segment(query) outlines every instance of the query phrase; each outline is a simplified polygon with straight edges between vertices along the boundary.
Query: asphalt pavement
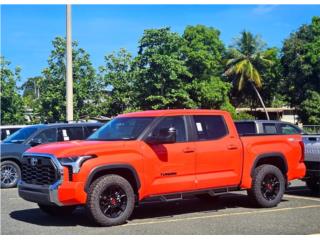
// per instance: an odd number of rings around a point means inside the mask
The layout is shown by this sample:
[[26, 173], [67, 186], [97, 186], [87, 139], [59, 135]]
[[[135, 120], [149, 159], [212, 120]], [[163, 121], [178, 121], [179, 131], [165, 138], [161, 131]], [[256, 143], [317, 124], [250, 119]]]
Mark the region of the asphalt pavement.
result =
[[65, 217], [51, 217], [40, 211], [36, 204], [25, 201], [18, 197], [17, 189], [1, 189], [1, 234], [125, 234], [247, 234], [320, 234], [320, 196], [312, 194], [301, 181], [295, 181], [285, 195], [282, 202], [276, 208], [255, 208], [248, 201], [244, 191], [225, 194], [216, 200], [209, 202], [194, 198], [178, 201], [165, 203], [157, 202], [143, 204], [136, 208], [130, 220], [124, 225], [112, 227], [98, 227], [89, 220], [83, 208], [78, 208], [73, 215]]

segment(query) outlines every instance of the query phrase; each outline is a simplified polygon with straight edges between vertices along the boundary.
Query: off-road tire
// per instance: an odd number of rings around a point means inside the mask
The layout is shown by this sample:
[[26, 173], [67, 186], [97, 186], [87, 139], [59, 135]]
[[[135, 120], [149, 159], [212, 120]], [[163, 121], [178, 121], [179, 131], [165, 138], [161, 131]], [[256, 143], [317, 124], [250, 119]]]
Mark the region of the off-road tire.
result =
[[38, 204], [39, 207], [42, 211], [51, 216], [66, 216], [71, 215], [77, 206], [60, 206], [48, 205]]
[[313, 178], [309, 178], [311, 179], [306, 180], [306, 184], [309, 189], [314, 193], [319, 194], [320, 192], [320, 179]]
[[[18, 164], [13, 161], [7, 160], [2, 162], [1, 163], [1, 188], [12, 188], [16, 187], [18, 182], [21, 178], [21, 170]], [[7, 167], [5, 166], [12, 168], [16, 171], [16, 175], [15, 179], [11, 182], [10, 183], [6, 183], [2, 181], [3, 168]]]
[[[95, 180], [91, 185], [89, 189], [86, 206], [87, 211], [90, 217], [98, 224], [102, 226], [112, 226], [117, 225], [124, 224], [131, 215], [134, 209], [135, 203], [135, 194], [131, 185], [126, 179], [118, 175], [112, 174], [103, 176]], [[109, 188], [114, 186], [121, 189], [125, 193], [126, 197], [126, 204], [125, 208], [120, 215], [114, 218], [108, 216], [104, 214], [100, 206], [100, 198], [105, 191]]]
[[[281, 173], [280, 169], [272, 165], [265, 164], [256, 168], [254, 171], [252, 179], [252, 184], [251, 189], [248, 190], [248, 196], [252, 203], [257, 206], [260, 207], [268, 208], [277, 206], [280, 202], [283, 196], [285, 189], [285, 179], [282, 172]], [[277, 193], [275, 194], [274, 199], [269, 199], [269, 200], [264, 197], [262, 187], [263, 182], [266, 176], [275, 176], [279, 183], [279, 189]]]

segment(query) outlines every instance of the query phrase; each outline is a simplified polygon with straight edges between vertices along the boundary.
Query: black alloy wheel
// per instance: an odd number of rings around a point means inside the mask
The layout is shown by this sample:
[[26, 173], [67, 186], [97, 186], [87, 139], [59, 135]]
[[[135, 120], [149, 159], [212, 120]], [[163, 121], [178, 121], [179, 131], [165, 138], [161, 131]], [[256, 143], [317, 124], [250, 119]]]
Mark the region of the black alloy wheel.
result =
[[20, 168], [15, 162], [11, 161], [3, 161], [5, 162], [1, 162], [1, 188], [9, 188], [16, 187], [21, 175], [21, 171]]
[[278, 195], [280, 188], [280, 184], [279, 180], [276, 175], [271, 174], [267, 174], [264, 178], [261, 184], [261, 191], [263, 195], [264, 198], [269, 201], [272, 200], [274, 200]]
[[111, 185], [101, 193], [100, 198], [100, 208], [104, 215], [105, 215], [110, 218], [116, 218], [120, 216], [125, 210], [127, 206], [127, 196], [124, 190], [118, 185]]

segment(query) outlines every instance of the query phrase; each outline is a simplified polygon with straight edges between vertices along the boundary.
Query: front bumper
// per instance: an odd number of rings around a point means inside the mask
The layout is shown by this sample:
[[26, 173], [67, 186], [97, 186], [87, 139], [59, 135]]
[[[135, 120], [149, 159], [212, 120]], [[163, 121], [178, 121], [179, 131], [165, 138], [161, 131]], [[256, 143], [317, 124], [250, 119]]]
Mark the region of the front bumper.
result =
[[72, 205], [80, 205], [85, 203], [87, 195], [84, 190], [84, 182], [70, 181], [69, 170], [67, 167], [63, 167], [60, 163], [55, 156], [48, 154], [28, 153], [24, 153], [23, 157], [43, 157], [50, 158], [50, 160], [54, 166], [55, 170], [58, 175], [58, 177], [55, 182], [50, 185], [46, 185], [34, 184], [28, 183], [22, 180], [18, 184], [18, 192], [20, 197], [28, 201], [46, 205], [55, 205], [59, 206]]
[[62, 206], [63, 204], [59, 201], [58, 194], [58, 188], [61, 183], [61, 181], [59, 181], [52, 185], [48, 186], [41, 186], [33, 184], [29, 184], [22, 181], [20, 181], [18, 185], [18, 192], [20, 197], [28, 201], [29, 201], [41, 204], [50, 205], [55, 205]]

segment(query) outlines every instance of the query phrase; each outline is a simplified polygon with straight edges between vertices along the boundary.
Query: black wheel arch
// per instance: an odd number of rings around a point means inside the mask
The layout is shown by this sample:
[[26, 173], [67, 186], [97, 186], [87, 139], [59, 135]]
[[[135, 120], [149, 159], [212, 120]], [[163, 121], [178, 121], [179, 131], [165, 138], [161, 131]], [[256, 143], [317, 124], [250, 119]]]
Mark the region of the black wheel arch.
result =
[[273, 165], [279, 168], [284, 175], [285, 177], [288, 171], [288, 166], [286, 158], [282, 153], [278, 152], [273, 152], [271, 153], [267, 153], [261, 154], [255, 159], [250, 173], [251, 177], [253, 176], [254, 172], [255, 169], [259, 166], [263, 164], [268, 164]]
[[137, 172], [134, 167], [128, 164], [109, 164], [111, 165], [106, 165], [95, 167], [97, 168], [92, 169], [87, 179], [85, 186], [85, 192], [88, 192], [91, 184], [94, 180], [101, 176], [108, 174], [117, 174], [125, 178], [129, 181], [129, 183], [133, 185], [134, 191], [137, 193], [141, 186], [141, 184], [139, 176]]
[[3, 157], [5, 158], [1, 158], [1, 163], [5, 161], [11, 161], [15, 163], [21, 168], [21, 163], [19, 159], [15, 157]]

